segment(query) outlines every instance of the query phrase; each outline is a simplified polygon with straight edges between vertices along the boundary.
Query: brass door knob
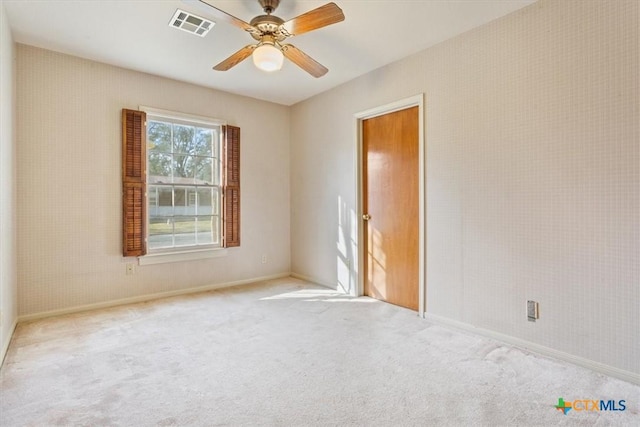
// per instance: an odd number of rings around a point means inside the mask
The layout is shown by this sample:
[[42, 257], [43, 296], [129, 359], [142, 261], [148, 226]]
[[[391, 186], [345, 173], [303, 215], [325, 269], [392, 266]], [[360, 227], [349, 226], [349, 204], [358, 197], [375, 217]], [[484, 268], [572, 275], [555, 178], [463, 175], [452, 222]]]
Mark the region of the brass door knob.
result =
[[363, 220], [366, 221], [370, 220], [371, 218], [372, 217], [368, 214], [363, 214], [362, 217]]

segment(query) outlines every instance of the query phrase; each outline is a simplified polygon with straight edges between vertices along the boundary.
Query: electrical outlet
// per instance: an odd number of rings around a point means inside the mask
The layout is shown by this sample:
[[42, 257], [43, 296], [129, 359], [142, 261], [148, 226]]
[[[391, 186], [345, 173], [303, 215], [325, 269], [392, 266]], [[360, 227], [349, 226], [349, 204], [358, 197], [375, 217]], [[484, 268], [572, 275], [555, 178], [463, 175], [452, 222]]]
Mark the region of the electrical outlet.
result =
[[135, 273], [135, 265], [132, 263], [127, 263], [126, 266], [126, 275], [134, 275]]
[[539, 317], [539, 307], [538, 302], [529, 300], [528, 302], [527, 300], [527, 317], [528, 321], [535, 322]]
[[266, 264], [267, 262], [267, 255], [265, 254], [263, 254], [261, 260], [262, 264]]

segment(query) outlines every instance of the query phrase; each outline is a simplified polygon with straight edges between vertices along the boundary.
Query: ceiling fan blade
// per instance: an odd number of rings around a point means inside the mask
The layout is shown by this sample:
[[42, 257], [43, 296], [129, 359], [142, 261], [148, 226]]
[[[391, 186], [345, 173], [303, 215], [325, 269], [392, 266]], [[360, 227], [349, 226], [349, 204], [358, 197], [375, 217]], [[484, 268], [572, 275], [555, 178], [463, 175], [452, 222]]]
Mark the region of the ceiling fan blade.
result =
[[323, 76], [328, 72], [328, 69], [319, 63], [299, 49], [290, 44], [281, 45], [284, 56], [316, 78]]
[[233, 67], [251, 55], [251, 54], [255, 49], [257, 45], [256, 44], [246, 46], [212, 68], [215, 70], [220, 71], [226, 71]]
[[280, 27], [280, 31], [284, 33], [288, 36], [298, 35], [317, 29], [342, 21], [345, 19], [343, 12], [336, 4], [332, 2], [312, 10], [283, 23]]
[[250, 32], [257, 31], [257, 29], [248, 23], [234, 16], [229, 14], [218, 8], [212, 5], [209, 1], [205, 0], [182, 0], [184, 3], [192, 5], [199, 8], [213, 17], [218, 20], [226, 22], [236, 26], [242, 29]]

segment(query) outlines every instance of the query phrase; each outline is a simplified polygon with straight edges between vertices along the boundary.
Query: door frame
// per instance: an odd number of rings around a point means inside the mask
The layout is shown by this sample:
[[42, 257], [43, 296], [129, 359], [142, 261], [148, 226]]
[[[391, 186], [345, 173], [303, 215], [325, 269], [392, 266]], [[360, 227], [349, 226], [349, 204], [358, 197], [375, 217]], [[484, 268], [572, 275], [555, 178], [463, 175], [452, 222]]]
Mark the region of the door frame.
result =
[[356, 281], [356, 296], [364, 296], [364, 287], [365, 273], [360, 269], [364, 265], [365, 255], [363, 250], [364, 246], [364, 231], [362, 219], [363, 211], [363, 161], [363, 137], [362, 124], [364, 120], [413, 107], [418, 106], [418, 146], [419, 168], [418, 172], [419, 204], [419, 275], [418, 280], [419, 296], [418, 313], [421, 317], [425, 316], [426, 306], [425, 302], [426, 288], [426, 263], [425, 250], [426, 246], [425, 173], [424, 113], [424, 92], [416, 95], [387, 104], [359, 112], [354, 115], [354, 121], [356, 140], [356, 163], [355, 167], [356, 175], [356, 195], [357, 211], [355, 225], [357, 237], [357, 267], [354, 272]]

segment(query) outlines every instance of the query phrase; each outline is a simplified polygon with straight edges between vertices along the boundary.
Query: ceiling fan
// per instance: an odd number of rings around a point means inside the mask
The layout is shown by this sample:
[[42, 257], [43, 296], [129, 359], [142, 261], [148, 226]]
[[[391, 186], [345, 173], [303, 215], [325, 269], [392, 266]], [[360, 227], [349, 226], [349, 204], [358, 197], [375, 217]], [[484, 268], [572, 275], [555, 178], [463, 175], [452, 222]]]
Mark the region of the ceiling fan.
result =
[[256, 16], [248, 23], [217, 8], [208, 1], [204, 0], [197, 0], [207, 6], [210, 14], [219, 20], [232, 24], [248, 32], [258, 42], [244, 47], [212, 68], [216, 70], [225, 72], [253, 54], [254, 65], [265, 71], [275, 71], [281, 68], [284, 56], [316, 78], [328, 73], [328, 69], [303, 52], [292, 44], [283, 43], [287, 38], [315, 30], [341, 21], [345, 19], [343, 12], [335, 3], [331, 2], [289, 20], [285, 21], [279, 17], [272, 14], [279, 5], [280, 0], [258, 0], [264, 11], [265, 15]]

